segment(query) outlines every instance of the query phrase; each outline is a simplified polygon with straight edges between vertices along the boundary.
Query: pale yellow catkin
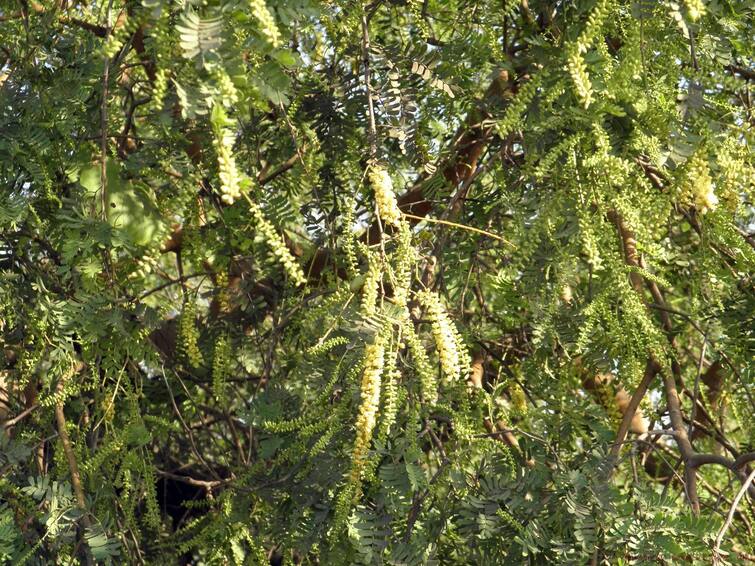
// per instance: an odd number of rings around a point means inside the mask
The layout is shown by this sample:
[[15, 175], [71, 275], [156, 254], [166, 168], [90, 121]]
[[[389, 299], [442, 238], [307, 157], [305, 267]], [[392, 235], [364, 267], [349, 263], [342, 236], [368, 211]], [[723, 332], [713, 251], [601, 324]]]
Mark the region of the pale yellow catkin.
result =
[[714, 191], [714, 188], [706, 158], [698, 152], [690, 160], [683, 189], [687, 197], [691, 199], [695, 206], [701, 214], [705, 214], [710, 211], [714, 211], [718, 207], [719, 200]]
[[576, 94], [586, 109], [593, 103], [593, 93], [592, 86], [584, 59], [578, 49], [571, 48], [569, 51], [567, 59], [567, 69], [574, 83]]
[[462, 347], [459, 335], [445, 311], [438, 296], [430, 291], [425, 291], [419, 294], [420, 301], [425, 307], [432, 326], [432, 332], [435, 341], [442, 370], [449, 378], [459, 378], [462, 373]]
[[234, 203], [241, 195], [240, 184], [240, 177], [232, 151], [234, 141], [234, 137], [232, 132], [226, 128], [216, 129], [215, 138], [213, 144], [216, 150], [218, 161], [219, 176], [221, 183], [220, 189], [221, 195], [221, 199], [225, 204], [230, 205]]
[[264, 0], [249, 0], [249, 5], [250, 13], [253, 14], [259, 23], [259, 31], [269, 42], [274, 47], [278, 47], [281, 41], [280, 34], [274, 17]]
[[706, 8], [705, 3], [701, 0], [685, 0], [685, 3], [689, 17], [693, 22], [696, 21], [706, 13]]
[[365, 466], [368, 452], [376, 422], [380, 399], [381, 379], [385, 361], [384, 342], [379, 336], [374, 343], [367, 345], [365, 349], [364, 370], [361, 385], [361, 402], [356, 423], [356, 435], [354, 447], [352, 454], [352, 467], [350, 482], [355, 485], [361, 480], [361, 476]]
[[244, 195], [249, 205], [250, 211], [255, 221], [257, 230], [262, 240], [266, 243], [295, 285], [300, 286], [306, 284], [306, 277], [290, 251], [282, 237], [278, 234], [271, 222], [266, 218], [261, 208], [246, 195]]
[[394, 302], [401, 307], [405, 307], [407, 303], [412, 279], [412, 270], [416, 263], [416, 252], [412, 244], [412, 235], [408, 222], [403, 221], [399, 228], [399, 243], [395, 254], [396, 260], [394, 290]]
[[366, 317], [374, 317], [377, 313], [376, 304], [378, 299], [380, 283], [382, 273], [380, 259], [376, 254], [370, 254], [369, 259], [368, 270], [364, 280], [364, 284], [362, 290], [362, 310]]
[[385, 362], [384, 375], [382, 379], [383, 389], [383, 409], [381, 415], [381, 424], [378, 433], [378, 440], [384, 442], [388, 436], [395, 421], [398, 410], [398, 385], [401, 375], [396, 365], [396, 352], [389, 351], [387, 358]]
[[402, 215], [398, 205], [391, 178], [387, 171], [382, 167], [378, 165], [374, 165], [370, 167], [369, 174], [370, 183], [374, 191], [380, 218], [385, 225], [397, 227], [401, 224]]

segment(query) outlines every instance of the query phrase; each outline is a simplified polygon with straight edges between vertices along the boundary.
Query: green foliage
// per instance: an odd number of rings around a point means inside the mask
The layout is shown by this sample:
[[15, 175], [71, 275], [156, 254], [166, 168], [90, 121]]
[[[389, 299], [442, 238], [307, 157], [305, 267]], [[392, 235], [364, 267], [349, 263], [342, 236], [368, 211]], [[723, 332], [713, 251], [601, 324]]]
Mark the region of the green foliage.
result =
[[[582, 0], [573, 2], [278, 0], [118, 0], [107, 4], [32, 0], [0, 6], [0, 476], [0, 564], [615, 564], [738, 563], [752, 558], [752, 486], [733, 510], [733, 499], [754, 464], [755, 334], [755, 164], [753, 160], [753, 6], [745, 1]], [[637, 390], [640, 411], [615, 445], [626, 408]]]

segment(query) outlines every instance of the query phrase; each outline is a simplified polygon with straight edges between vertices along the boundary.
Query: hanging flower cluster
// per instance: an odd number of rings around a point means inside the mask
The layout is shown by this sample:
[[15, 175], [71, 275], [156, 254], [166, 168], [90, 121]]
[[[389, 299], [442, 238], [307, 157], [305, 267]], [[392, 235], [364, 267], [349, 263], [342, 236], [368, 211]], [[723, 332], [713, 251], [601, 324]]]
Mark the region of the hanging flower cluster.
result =
[[349, 481], [356, 486], [361, 479], [362, 472], [365, 466], [368, 452], [376, 422], [380, 399], [381, 379], [385, 362], [385, 350], [382, 338], [378, 336], [374, 343], [367, 345], [365, 349], [364, 368], [361, 386], [361, 402], [356, 423], [356, 437], [352, 457], [352, 469]]
[[383, 224], [397, 227], [401, 224], [402, 214], [398, 205], [391, 178], [387, 171], [379, 165], [374, 165], [370, 168], [369, 175], [370, 183], [374, 191], [380, 218]]
[[366, 317], [374, 317], [377, 313], [376, 303], [377, 303], [380, 281], [382, 276], [381, 263], [378, 257], [373, 253], [369, 259], [369, 265], [362, 289], [362, 311]]
[[191, 367], [195, 368], [201, 366], [203, 362], [203, 357], [198, 345], [199, 334], [195, 325], [196, 309], [194, 302], [186, 301], [183, 311], [179, 319], [179, 326], [178, 331], [179, 341], [183, 354]]
[[426, 309], [432, 325], [432, 331], [435, 341], [442, 370], [449, 378], [459, 378], [462, 372], [463, 364], [462, 358], [463, 346], [458, 332], [449, 318], [437, 295], [429, 291], [423, 291], [418, 296], [419, 300]]
[[226, 204], [231, 205], [241, 196], [240, 184], [241, 178], [233, 154], [234, 136], [231, 130], [226, 126], [227, 118], [221, 105], [216, 104], [213, 109], [212, 123], [214, 134], [213, 145], [217, 154], [220, 183], [221, 200]]
[[719, 200], [715, 193], [708, 165], [707, 160], [699, 151], [689, 159], [682, 187], [683, 196], [692, 201], [692, 202], [701, 214], [705, 214], [710, 211], [714, 211], [718, 207]]

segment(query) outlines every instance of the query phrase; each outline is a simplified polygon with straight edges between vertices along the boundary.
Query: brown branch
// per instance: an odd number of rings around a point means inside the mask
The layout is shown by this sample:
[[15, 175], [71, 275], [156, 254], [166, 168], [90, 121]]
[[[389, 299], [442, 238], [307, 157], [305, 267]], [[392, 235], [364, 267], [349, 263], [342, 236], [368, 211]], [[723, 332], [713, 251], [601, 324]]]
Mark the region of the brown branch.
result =
[[669, 416], [672, 427], [675, 433], [674, 437], [685, 465], [685, 479], [687, 495], [694, 515], [699, 515], [700, 507], [696, 485], [696, 467], [692, 462], [695, 453], [688, 436], [681, 410], [681, 403], [676, 386], [675, 376], [664, 371], [662, 375], [666, 394]]
[[[69, 18], [61, 14], [58, 18], [58, 22], [65, 26], [77, 27], [86, 31], [90, 32], [96, 36], [102, 38], [106, 37], [107, 31], [105, 27], [76, 18]], [[0, 16], [0, 22], [9, 21], [26, 18], [28, 14], [24, 11], [20, 11], [5, 15]], [[29, 4], [33, 12], [42, 15], [47, 11], [41, 4], [32, 1]]]
[[[75, 455], [67, 431], [64, 410], [64, 406], [62, 401], [58, 401], [55, 406], [55, 414], [59, 436], [61, 440], [71, 475], [71, 482], [78, 505], [86, 514], [86, 500], [81, 482], [81, 478]], [[57, 384], [55, 394], [58, 398], [63, 396], [66, 381], [72, 374], [83, 369], [83, 364], [78, 364], [60, 378]], [[85, 526], [89, 526], [88, 518], [85, 514], [82, 518], [82, 522]]]
[[[696, 485], [696, 468], [689, 463], [695, 452], [688, 437], [681, 410], [681, 402], [678, 394], [676, 382], [677, 378], [681, 381], [681, 368], [676, 360], [671, 360], [672, 375], [664, 371], [662, 374], [668, 409], [672, 427], [675, 433], [674, 437], [685, 465], [685, 477], [687, 496], [694, 514], [699, 516], [700, 508]], [[609, 211], [609, 217], [616, 226], [624, 249], [625, 261], [630, 266], [644, 268], [642, 259], [636, 252], [636, 242], [634, 234], [625, 223], [620, 213], [616, 211]], [[662, 307], [666, 305], [663, 295], [655, 282], [646, 280], [646, 284], [655, 302]], [[659, 310], [660, 315], [664, 329], [668, 334], [671, 347], [675, 348], [675, 342], [671, 333], [672, 327], [669, 315], [665, 310]], [[633, 279], [632, 283], [637, 293], [642, 292]], [[660, 363], [651, 356], [654, 363], [661, 367]]]
[[[687, 495], [694, 514], [699, 516], [700, 504], [697, 494], [697, 467], [707, 463], [718, 463], [736, 472], [740, 480], [744, 481], [740, 468], [755, 458], [748, 454], [743, 455], [732, 461], [721, 456], [696, 453], [690, 441], [681, 408], [681, 402], [677, 388], [677, 383], [682, 384], [682, 375], [681, 368], [676, 360], [671, 361], [671, 374], [663, 371], [663, 381], [669, 415], [675, 439], [685, 466], [685, 479]], [[654, 281], [646, 280], [645, 282], [658, 308], [664, 329], [667, 333], [671, 348], [676, 347], [669, 315], [670, 310], [667, 306], [661, 290]], [[609, 215], [616, 225], [625, 250], [633, 250], [634, 236], [617, 212], [611, 211]], [[628, 264], [644, 268], [642, 257], [627, 252], [625, 256]], [[715, 428], [715, 424], [702, 406], [701, 413]]]
[[691, 459], [692, 465], [697, 466], [708, 464], [718, 464], [728, 468], [733, 471], [739, 470], [740, 469], [749, 463], [755, 461], [755, 452], [750, 452], [739, 455], [736, 459], [732, 460], [722, 456], [714, 454], [695, 454]]
[[149, 56], [146, 50], [144, 42], [144, 28], [141, 26], [136, 29], [132, 38], [132, 45], [140, 59], [140, 61], [144, 68], [150, 83], [153, 85], [157, 77], [157, 68], [155, 63]]
[[5, 429], [15, 426], [15, 425], [37, 409], [38, 409], [40, 404], [36, 403], [28, 407], [16, 416], [3, 422], [1, 426]]
[[[257, 178], [257, 182], [262, 186], [270, 182], [279, 176], [283, 174], [295, 166], [300, 159], [299, 153], [297, 152], [280, 165], [280, 166], [271, 172], [266, 174], [261, 171]], [[301, 149], [306, 151], [306, 146]]]
[[647, 362], [643, 378], [632, 396], [627, 407], [623, 414], [622, 420], [617, 433], [615, 442], [612, 446], [609, 454], [607, 474], [610, 477], [615, 467], [620, 451], [622, 445], [629, 431], [636, 412], [650, 385], [660, 368], [654, 359], [650, 358]]
[[755, 71], [740, 66], [734, 65], [728, 65], [724, 68], [729, 71], [733, 74], [737, 74], [749, 81], [755, 81]]
[[160, 476], [194, 486], [204, 488], [207, 492], [211, 492], [215, 488], [219, 487], [231, 482], [234, 478], [229, 478], [217, 480], [201, 480], [188, 476], [180, 475], [157, 469], [156, 472]]

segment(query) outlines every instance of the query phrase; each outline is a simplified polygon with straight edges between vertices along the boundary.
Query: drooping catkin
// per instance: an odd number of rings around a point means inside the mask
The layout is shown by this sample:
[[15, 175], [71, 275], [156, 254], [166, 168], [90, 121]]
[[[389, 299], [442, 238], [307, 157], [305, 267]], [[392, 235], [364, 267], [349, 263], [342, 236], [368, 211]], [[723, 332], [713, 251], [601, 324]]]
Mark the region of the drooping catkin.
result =
[[573, 81], [578, 99], [586, 109], [591, 105], [594, 99], [592, 85], [587, 71], [587, 67], [583, 56], [594, 43], [610, 11], [610, 0], [599, 0], [591, 12], [584, 28], [575, 42], [567, 46], [567, 69]]
[[446, 313], [437, 294], [427, 291], [423, 291], [417, 295], [421, 303], [427, 310], [428, 317], [432, 325], [432, 331], [438, 352], [441, 367], [444, 374], [450, 378], [461, 378], [463, 368], [468, 365], [462, 343], [458, 332]]
[[362, 479], [365, 471], [368, 466], [368, 454], [376, 423], [380, 400], [381, 381], [385, 363], [385, 346], [384, 339], [379, 333], [374, 342], [366, 346], [363, 362], [363, 371], [361, 385], [360, 405], [356, 422], [356, 435], [352, 452], [352, 464], [346, 483], [338, 495], [335, 506], [335, 515], [332, 530], [329, 536], [333, 539], [339, 536], [345, 525], [354, 500], [360, 496]]
[[568, 49], [567, 62], [567, 69], [573, 81], [577, 97], [586, 109], [593, 103], [593, 94], [592, 85], [587, 70], [585, 62], [579, 50], [575, 45]]
[[[251, 181], [238, 170], [233, 152], [234, 136], [229, 127], [234, 123], [228, 118], [222, 105], [214, 104], [210, 121], [215, 135], [213, 142], [217, 154], [219, 171], [221, 200], [226, 204], [231, 205], [242, 196], [242, 183], [246, 188]], [[266, 243], [295, 285], [302, 285], [307, 282], [304, 274], [291, 253], [282, 237], [277, 233], [272, 223], [266, 218], [261, 207], [245, 194], [259, 237]]]
[[701, 0], [685, 0], [684, 4], [686, 5], [687, 11], [690, 18], [694, 23], [696, 21], [706, 13], [706, 8], [705, 3]]
[[381, 379], [385, 362], [384, 341], [379, 335], [372, 344], [368, 344], [365, 349], [364, 368], [361, 385], [361, 401], [356, 422], [356, 435], [354, 447], [352, 453], [352, 469], [349, 482], [357, 485], [361, 478], [376, 422], [380, 399]]
[[381, 261], [377, 254], [370, 254], [368, 261], [368, 269], [364, 281], [362, 292], [362, 310], [365, 316], [372, 317], [377, 314], [376, 307], [381, 277], [382, 277]]
[[220, 186], [221, 200], [228, 205], [232, 205], [241, 195], [240, 183], [241, 179], [233, 153], [234, 135], [228, 126], [230, 122], [221, 104], [214, 104], [211, 121], [214, 135], [213, 144], [217, 155], [218, 165], [218, 173], [220, 180]]
[[354, 278], [357, 273], [357, 259], [355, 243], [355, 237], [352, 231], [352, 227], [355, 221], [354, 213], [355, 201], [352, 196], [344, 203], [342, 219], [343, 242], [342, 247], [344, 255], [347, 271], [349, 278]]
[[398, 205], [391, 178], [387, 171], [380, 165], [375, 164], [370, 167], [369, 172], [369, 178], [372, 189], [373, 188], [380, 218], [382, 222], [386, 225], [397, 227], [401, 224], [402, 215]]
[[414, 369], [419, 379], [423, 400], [432, 406], [437, 400], [438, 394], [436, 377], [424, 347], [415, 330], [413, 324], [408, 315], [403, 319], [401, 328], [404, 341], [406, 344], [414, 364]]
[[269, 42], [274, 47], [280, 46], [280, 32], [278, 28], [274, 17], [264, 0], [249, 0], [249, 11], [257, 20], [259, 24], [259, 31]]
[[702, 152], [698, 151], [688, 161], [681, 188], [683, 197], [691, 201], [702, 215], [710, 211], [714, 211], [718, 206], [719, 200], [715, 193], [707, 160]]
[[187, 301], [180, 316], [178, 332], [180, 346], [183, 354], [191, 367], [195, 368], [201, 366], [203, 362], [202, 354], [198, 346], [198, 338], [199, 334], [195, 324], [196, 311], [195, 310], [195, 305], [192, 301]]
[[416, 264], [417, 253], [412, 243], [412, 234], [408, 223], [404, 221], [399, 228], [399, 238], [395, 256], [396, 260], [395, 262], [394, 301], [398, 306], [402, 307], [406, 306], [411, 285], [412, 270]]
[[380, 444], [386, 440], [395, 421], [398, 410], [398, 382], [401, 376], [396, 364], [396, 352], [390, 351], [385, 360], [384, 376], [382, 380], [383, 384], [383, 406], [381, 414], [381, 420], [377, 437]]
[[252, 216], [255, 221], [257, 231], [261, 238], [271, 250], [294, 284], [298, 286], [306, 284], [306, 278], [302, 270], [291, 253], [282, 237], [278, 234], [273, 225], [265, 216], [261, 208], [254, 202], [250, 200], [248, 202]]
[[224, 403], [226, 396], [226, 378], [228, 374], [231, 353], [229, 341], [226, 335], [222, 335], [216, 339], [213, 355], [212, 375], [214, 396], [219, 402]]

